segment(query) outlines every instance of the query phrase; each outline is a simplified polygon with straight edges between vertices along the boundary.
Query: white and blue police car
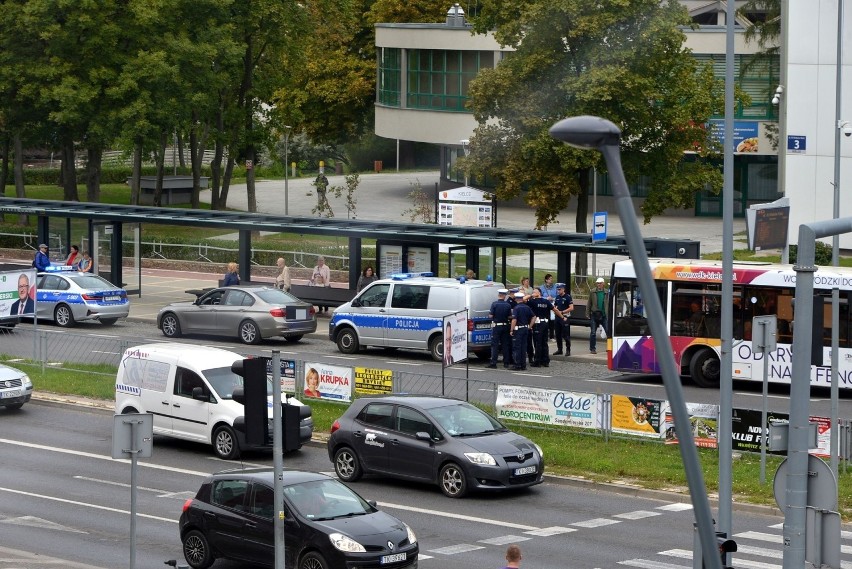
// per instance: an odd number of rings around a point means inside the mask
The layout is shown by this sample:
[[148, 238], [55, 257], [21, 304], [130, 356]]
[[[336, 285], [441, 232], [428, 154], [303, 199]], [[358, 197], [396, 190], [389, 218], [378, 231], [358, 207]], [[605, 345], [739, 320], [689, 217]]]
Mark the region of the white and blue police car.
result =
[[80, 272], [69, 266], [58, 265], [47, 267], [46, 271], [38, 274], [36, 297], [36, 313], [39, 320], [51, 320], [58, 325], [64, 327], [73, 326], [77, 321], [96, 320], [105, 325], [112, 325], [120, 318], [126, 318], [129, 313], [130, 305], [126, 290], [116, 286], [100, 276], [84, 272]]

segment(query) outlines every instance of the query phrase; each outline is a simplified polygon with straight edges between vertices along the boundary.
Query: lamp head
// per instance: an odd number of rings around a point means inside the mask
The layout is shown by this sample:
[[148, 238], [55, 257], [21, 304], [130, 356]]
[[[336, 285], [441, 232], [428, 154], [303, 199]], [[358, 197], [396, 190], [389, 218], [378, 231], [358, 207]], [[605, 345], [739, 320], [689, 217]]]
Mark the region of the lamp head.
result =
[[604, 146], [616, 146], [620, 145], [621, 131], [617, 126], [608, 120], [592, 116], [578, 116], [564, 119], [553, 125], [549, 130], [550, 135], [556, 139], [578, 148], [600, 148]]

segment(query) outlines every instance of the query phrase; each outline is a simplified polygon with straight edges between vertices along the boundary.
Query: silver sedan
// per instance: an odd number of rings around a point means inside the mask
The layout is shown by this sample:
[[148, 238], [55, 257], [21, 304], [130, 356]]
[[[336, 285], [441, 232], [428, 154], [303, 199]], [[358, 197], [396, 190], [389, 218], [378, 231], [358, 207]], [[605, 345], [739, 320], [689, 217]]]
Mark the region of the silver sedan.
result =
[[232, 286], [202, 291], [194, 302], [173, 303], [161, 309], [157, 319], [158, 327], [166, 337], [175, 338], [183, 334], [194, 333], [238, 337], [243, 343], [254, 344], [271, 337], [283, 337], [292, 342], [297, 342], [306, 334], [315, 332], [317, 326], [316, 313], [313, 305], [302, 301], [288, 293], [273, 287]]

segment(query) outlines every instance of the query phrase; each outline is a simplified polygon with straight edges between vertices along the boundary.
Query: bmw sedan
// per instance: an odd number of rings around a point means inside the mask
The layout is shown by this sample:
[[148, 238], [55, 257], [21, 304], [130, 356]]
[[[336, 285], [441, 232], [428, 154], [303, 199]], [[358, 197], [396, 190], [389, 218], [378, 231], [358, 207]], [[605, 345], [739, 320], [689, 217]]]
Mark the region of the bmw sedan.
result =
[[498, 421], [478, 408], [463, 401], [443, 397], [412, 395], [359, 397], [333, 425], [326, 448], [338, 477], [345, 482], [357, 481], [363, 474], [371, 473], [439, 485], [444, 494], [453, 498], [463, 497], [469, 490], [497, 490], [528, 487], [542, 482], [544, 466], [542, 449], [533, 442], [509, 430]]
[[80, 321], [95, 320], [107, 326], [115, 324], [119, 318], [127, 318], [130, 308], [129, 300], [125, 290], [94, 274], [74, 271], [71, 267], [49, 267], [49, 271], [38, 275], [36, 299], [37, 303], [36, 313], [39, 319], [51, 320], [56, 324], [63, 327], [69, 327]]
[[206, 290], [200, 293], [194, 302], [173, 303], [161, 309], [157, 319], [158, 327], [166, 337], [173, 338], [192, 333], [236, 337], [246, 344], [255, 344], [269, 337], [282, 337], [292, 342], [297, 342], [306, 334], [315, 332], [317, 326], [316, 313], [313, 305], [303, 301], [280, 289], [263, 286], [231, 286]]
[[185, 559], [193, 569], [207, 569], [218, 558], [231, 559], [268, 567], [274, 564], [274, 517], [280, 513], [284, 516], [286, 553], [285, 566], [300, 569], [356, 569], [360, 568], [417, 569], [419, 548], [415, 534], [405, 523], [382, 511], [336, 480], [322, 474], [290, 470], [283, 472], [283, 505], [280, 511], [275, 507], [272, 469], [248, 469], [226, 471], [211, 475], [202, 484], [196, 496], [185, 503], [179, 523], [179, 528]]

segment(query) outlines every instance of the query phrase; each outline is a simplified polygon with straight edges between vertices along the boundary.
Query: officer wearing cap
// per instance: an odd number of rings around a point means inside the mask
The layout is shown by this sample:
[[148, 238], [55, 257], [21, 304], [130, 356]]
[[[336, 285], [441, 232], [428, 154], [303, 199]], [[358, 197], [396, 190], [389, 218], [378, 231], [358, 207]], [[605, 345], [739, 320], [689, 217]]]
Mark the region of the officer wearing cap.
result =
[[35, 255], [32, 266], [36, 268], [38, 272], [44, 272], [49, 265], [51, 264], [48, 255], [48, 246], [45, 244], [40, 244], [38, 250]]
[[570, 325], [567, 319], [574, 310], [573, 298], [567, 291], [566, 283], [556, 283], [557, 295], [553, 303], [555, 307], [563, 314], [563, 318], [556, 319], [556, 336], [557, 350], [554, 355], [563, 355], [563, 339], [565, 344], [565, 356], [571, 356], [571, 346]]
[[596, 353], [596, 333], [599, 326], [602, 326], [608, 337], [610, 333], [607, 322], [606, 311], [609, 301], [609, 294], [605, 287], [605, 280], [600, 277], [596, 279], [595, 288], [590, 294], [588, 304], [588, 310], [590, 321], [590, 353]]
[[548, 367], [550, 362], [548, 346], [549, 323], [551, 314], [555, 314], [561, 320], [563, 316], [548, 299], [542, 297], [540, 289], [534, 289], [532, 297], [528, 302], [529, 306], [536, 318], [536, 322], [533, 331], [533, 338], [535, 357], [530, 367]]
[[490, 308], [489, 313], [492, 323], [491, 354], [491, 358], [488, 368], [497, 368], [498, 353], [502, 352], [504, 368], [509, 368], [512, 360], [511, 351], [511, 338], [509, 333], [509, 329], [512, 312], [512, 308], [507, 300], [508, 290], [504, 288], [498, 290], [498, 299], [493, 302]]
[[512, 311], [512, 317], [510, 331], [513, 342], [513, 370], [526, 370], [526, 354], [527, 342], [529, 337], [530, 327], [535, 321], [535, 316], [530, 308], [525, 302], [524, 292], [517, 292], [514, 296], [517, 304]]

